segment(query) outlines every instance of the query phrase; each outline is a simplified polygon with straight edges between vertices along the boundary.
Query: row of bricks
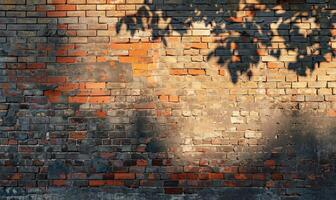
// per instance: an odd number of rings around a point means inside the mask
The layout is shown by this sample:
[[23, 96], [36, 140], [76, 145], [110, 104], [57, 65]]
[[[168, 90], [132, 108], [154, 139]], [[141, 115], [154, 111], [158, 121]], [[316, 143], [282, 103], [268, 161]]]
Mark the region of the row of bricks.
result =
[[[299, 179], [303, 179], [306, 177], [300, 177], [295, 174], [282, 174], [275, 172], [271, 174], [261, 173], [249, 173], [251, 174], [243, 173], [236, 173], [238, 172], [230, 173], [175, 173], [171, 173], [167, 174], [169, 180], [164, 180], [158, 173], [146, 174], [127, 173], [119, 172], [117, 173], [105, 173], [95, 174], [77, 173], [73, 173], [66, 175], [62, 175], [63, 177], [56, 178], [59, 180], [87, 180], [94, 179], [102, 181], [113, 180], [131, 180], [135, 179], [142, 180], [146, 178], [148, 180], [154, 180], [158, 181], [162, 180], [162, 183], [166, 182], [164, 186], [178, 186], [179, 184], [178, 180], [234, 180], [265, 180], [269, 179], [276, 180], [284, 180], [294, 178]], [[18, 180], [22, 179], [29, 180], [29, 179], [33, 180], [35, 177], [35, 173], [8, 173], [2, 180]], [[44, 175], [46, 176], [48, 174], [39, 174], [40, 178]], [[96, 177], [102, 177], [100, 179]]]
[[[6, 4], [11, 5], [23, 5], [27, 3], [28, 4], [45, 4], [46, 2], [49, 4], [145, 4], [143, 3], [149, 4], [153, 4], [153, 2], [151, 1], [139, 0], [26, 0], [1, 0], [0, 3], [6, 5]], [[276, 4], [280, 2], [276, 0], [244, 0], [238, 3], [245, 4]], [[157, 4], [182, 4], [184, 0], [168, 0], [160, 2], [154, 2]], [[236, 2], [228, 0], [219, 2], [217, 3], [221, 4], [236, 4]], [[292, 3], [299, 4], [303, 4], [307, 2], [304, 0], [296, 0]], [[324, 3], [328, 1], [326, 1], [310, 0], [309, 3]], [[199, 2], [196, 4], [203, 5], [208, 5], [208, 3], [204, 2]], [[284, 4], [287, 1], [283, 1]]]

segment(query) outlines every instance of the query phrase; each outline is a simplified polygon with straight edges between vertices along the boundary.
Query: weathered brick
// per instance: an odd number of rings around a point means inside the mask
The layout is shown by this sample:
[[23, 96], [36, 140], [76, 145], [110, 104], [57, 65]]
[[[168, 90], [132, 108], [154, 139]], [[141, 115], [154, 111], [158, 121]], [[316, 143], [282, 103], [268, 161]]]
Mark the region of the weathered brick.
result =
[[7, 198], [31, 199], [50, 198], [49, 192], [68, 190], [52, 195], [53, 199], [74, 199], [84, 196], [103, 196], [109, 199], [152, 199], [158, 197], [166, 198], [227, 199], [286, 199], [290, 198], [309, 199], [332, 199], [334, 195], [329, 195], [335, 178], [333, 172], [335, 162], [332, 133], [336, 110], [336, 76], [334, 52], [335, 48], [334, 6], [331, 0], [297, 0], [293, 1], [257, 0], [210, 2], [174, 0], [157, 1], [131, 0], [0, 0], [0, 153], [1, 157], [0, 168], [0, 196]]

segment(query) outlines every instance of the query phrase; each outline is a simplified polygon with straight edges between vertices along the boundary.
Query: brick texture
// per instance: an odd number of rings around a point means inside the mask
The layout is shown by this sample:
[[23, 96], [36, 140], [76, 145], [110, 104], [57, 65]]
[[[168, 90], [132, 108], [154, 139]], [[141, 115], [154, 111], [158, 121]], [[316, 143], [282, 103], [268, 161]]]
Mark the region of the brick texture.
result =
[[[73, 198], [76, 193], [89, 200], [89, 192], [96, 192], [98, 198], [125, 199], [175, 198], [188, 196], [203, 199], [205, 194], [214, 198], [245, 199], [332, 199], [336, 186], [335, 130], [336, 110], [336, 3], [331, 0], [217, 0], [202, 1], [165, 0], [0, 0], [0, 196], [30, 198], [46, 194], [55, 199]], [[70, 188], [72, 192], [62, 192], [61, 188]], [[106, 193], [99, 188], [109, 188], [110, 194]]]

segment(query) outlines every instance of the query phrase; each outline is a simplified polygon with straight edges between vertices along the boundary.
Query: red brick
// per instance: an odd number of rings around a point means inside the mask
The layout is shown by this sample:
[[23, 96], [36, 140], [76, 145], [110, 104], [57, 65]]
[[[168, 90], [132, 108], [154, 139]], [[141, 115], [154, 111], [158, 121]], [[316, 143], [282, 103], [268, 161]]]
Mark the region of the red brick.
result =
[[235, 179], [240, 180], [245, 180], [249, 179], [248, 175], [244, 174], [234, 174]]
[[71, 91], [76, 90], [80, 88], [80, 84], [76, 83], [63, 83], [65, 84], [59, 85], [56, 89], [56, 90], [63, 91]]
[[283, 175], [279, 173], [273, 173], [272, 176], [272, 180], [283, 180]]
[[49, 84], [50, 83], [62, 83], [66, 82], [67, 77], [61, 76], [49, 76], [47, 80]]
[[105, 180], [89, 180], [89, 186], [94, 187], [102, 186], [105, 185]]
[[46, 66], [46, 64], [44, 63], [28, 63], [27, 66], [28, 69], [44, 69]]
[[224, 178], [224, 174], [220, 173], [209, 173], [209, 179], [215, 180], [218, 179], [223, 179]]
[[136, 162], [138, 167], [139, 166], [147, 166], [148, 165], [148, 161], [146, 160], [138, 160]]
[[135, 174], [133, 173], [115, 173], [114, 177], [117, 181], [118, 179], [122, 180], [128, 180], [135, 179]]
[[164, 188], [165, 194], [182, 194], [183, 192], [183, 188]]
[[57, 63], [75, 63], [76, 62], [76, 58], [74, 57], [57, 57], [56, 60]]
[[266, 160], [264, 163], [265, 167], [270, 168], [275, 168], [276, 163], [275, 162], [274, 160]]
[[111, 186], [124, 186], [124, 184], [125, 186], [124, 181], [120, 180], [106, 180], [105, 183], [106, 185]]
[[22, 174], [20, 173], [16, 173], [12, 175], [11, 178], [13, 180], [20, 180], [22, 178]]
[[258, 173], [260, 174], [253, 174], [252, 177], [253, 180], [265, 180], [266, 179], [265, 174], [264, 174]]
[[49, 97], [48, 98], [48, 101], [51, 103], [58, 103], [62, 102], [62, 98], [61, 97], [62, 95], [60, 91], [57, 91], [49, 90], [44, 92], [45, 96]]
[[65, 186], [66, 181], [64, 180], [53, 180], [52, 183], [53, 186]]

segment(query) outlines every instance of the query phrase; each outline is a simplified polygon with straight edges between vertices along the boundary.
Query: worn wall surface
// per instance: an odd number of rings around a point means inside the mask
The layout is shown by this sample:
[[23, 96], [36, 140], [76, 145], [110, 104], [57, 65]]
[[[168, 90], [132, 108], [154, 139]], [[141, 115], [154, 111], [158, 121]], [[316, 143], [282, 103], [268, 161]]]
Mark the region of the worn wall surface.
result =
[[40, 0], [0, 0], [0, 199], [224, 199], [336, 199], [336, 60], [334, 55], [336, 47], [336, 2], [331, 0]]

